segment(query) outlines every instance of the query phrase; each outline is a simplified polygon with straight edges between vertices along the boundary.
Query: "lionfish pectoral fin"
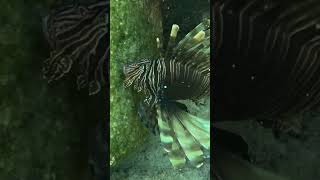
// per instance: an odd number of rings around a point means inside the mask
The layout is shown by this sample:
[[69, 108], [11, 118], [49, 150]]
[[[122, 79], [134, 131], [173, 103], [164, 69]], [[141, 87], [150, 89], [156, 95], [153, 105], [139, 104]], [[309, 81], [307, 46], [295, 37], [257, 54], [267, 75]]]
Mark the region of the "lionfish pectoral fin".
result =
[[173, 139], [172, 134], [172, 133], [171, 129], [169, 125], [164, 118], [164, 115], [162, 114], [160, 109], [157, 109], [157, 115], [158, 123], [160, 134], [160, 139], [163, 145], [166, 152], [170, 152], [172, 148]]
[[166, 149], [169, 154], [170, 162], [176, 167], [181, 165], [185, 163], [185, 157], [196, 167], [202, 167], [204, 160], [204, 154], [201, 148], [202, 145], [205, 149], [210, 149], [210, 125], [209, 121], [199, 118], [190, 114], [178, 105], [181, 103], [176, 103], [169, 102], [169, 104], [164, 105], [157, 109], [159, 127], [161, 140], [164, 144]]
[[[196, 115], [193, 115], [186, 110], [180, 112], [181, 120], [181, 121], [183, 125], [192, 135], [205, 149], [210, 150], [210, 119], [207, 119], [195, 116]], [[176, 103], [180, 106], [183, 107], [182, 105], [184, 105], [186, 109], [187, 108], [182, 102], [178, 102], [180, 103]]]
[[200, 118], [186, 112], [183, 119], [181, 121], [184, 126], [192, 135], [203, 147], [209, 150], [210, 148], [210, 121], [205, 119]]
[[200, 146], [193, 137], [184, 127], [181, 122], [180, 118], [177, 117], [179, 116], [174, 116], [176, 117], [172, 119], [172, 127], [176, 137], [185, 154], [188, 159], [193, 165], [197, 167], [201, 167], [203, 164], [204, 159], [203, 156], [203, 152], [200, 147]]
[[169, 155], [169, 159], [171, 163], [174, 166], [172, 167], [179, 168], [186, 164], [186, 159], [182, 149], [181, 148], [178, 141], [176, 140], [178, 139], [174, 139], [172, 146], [172, 148], [170, 152], [168, 153]]
[[157, 107], [158, 123], [160, 134], [160, 139], [163, 145], [165, 150], [168, 154], [169, 155], [169, 159], [173, 167], [178, 168], [182, 167], [186, 162], [185, 156], [183, 151], [181, 148], [177, 139], [173, 137], [173, 132], [168, 122], [169, 119], [168, 118], [167, 114], [160, 112], [162, 111], [158, 108]]

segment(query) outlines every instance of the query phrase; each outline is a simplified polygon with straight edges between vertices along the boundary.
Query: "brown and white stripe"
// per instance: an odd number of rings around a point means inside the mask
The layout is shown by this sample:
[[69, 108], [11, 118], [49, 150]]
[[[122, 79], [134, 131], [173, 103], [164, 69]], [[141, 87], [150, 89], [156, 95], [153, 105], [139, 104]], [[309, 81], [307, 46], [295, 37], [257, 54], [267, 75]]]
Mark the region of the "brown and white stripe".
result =
[[[213, 15], [215, 23], [214, 32], [215, 49], [217, 54], [216, 61], [217, 79], [216, 83], [218, 102], [224, 104], [225, 109], [238, 109], [238, 112], [250, 112], [252, 113], [245, 116], [255, 116], [263, 114], [265, 116], [274, 116], [283, 113], [290, 113], [309, 109], [320, 102], [320, 59], [319, 55], [320, 47], [320, 1], [314, 0], [299, 1], [273, 0], [268, 1], [262, 0], [219, 0], [214, 2]], [[234, 97], [230, 98], [224, 98], [228, 94]], [[222, 102], [230, 99], [234, 102]], [[245, 106], [248, 109], [240, 109]]]
[[107, 60], [108, 48], [107, 44], [108, 38], [108, 13], [107, 11], [108, 1], [99, 1], [95, 3], [86, 5], [70, 5], [52, 11], [44, 20], [44, 30], [48, 41], [52, 49], [50, 57], [44, 62], [43, 73], [44, 71], [44, 76], [49, 82], [60, 79], [62, 77], [71, 70], [71, 67], [78, 66], [77, 79], [78, 89], [83, 88], [88, 86], [90, 95], [95, 94], [100, 91], [101, 82], [104, 85], [107, 71]]
[[[190, 99], [197, 100], [204, 96], [208, 96], [210, 92], [210, 35], [209, 20], [199, 25], [189, 33], [175, 47], [175, 41], [179, 27], [173, 24], [165, 56], [155, 60], [145, 60], [125, 66], [124, 69], [125, 79], [124, 83], [126, 88], [132, 85], [138, 92], [142, 90], [147, 94], [146, 102], [152, 107], [155, 107], [160, 135], [160, 139], [163, 144], [165, 151], [168, 152], [169, 158], [174, 167], [180, 167], [185, 164], [187, 159], [196, 167], [200, 167], [204, 160], [202, 146], [206, 149], [210, 149], [210, 121], [196, 117], [181, 109], [177, 105], [175, 101], [181, 99]], [[174, 89], [178, 87], [183, 89]]]

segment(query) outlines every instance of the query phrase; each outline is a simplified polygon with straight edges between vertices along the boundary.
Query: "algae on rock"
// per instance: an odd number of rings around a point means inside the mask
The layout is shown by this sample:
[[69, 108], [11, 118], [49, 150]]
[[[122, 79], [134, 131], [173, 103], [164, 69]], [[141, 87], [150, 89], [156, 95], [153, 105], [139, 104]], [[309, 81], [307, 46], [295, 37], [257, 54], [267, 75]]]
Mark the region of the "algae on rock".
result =
[[111, 0], [110, 5], [110, 91], [110, 165], [113, 166], [132, 152], [143, 143], [147, 133], [139, 121], [137, 110], [137, 99], [134, 92], [129, 89], [124, 89], [123, 84], [123, 80], [122, 69], [123, 65], [132, 62], [138, 61], [144, 58], [157, 58], [156, 38], [162, 34], [162, 27], [160, 1], [158, 0], [139, 0], [135, 1], [127, 0]]

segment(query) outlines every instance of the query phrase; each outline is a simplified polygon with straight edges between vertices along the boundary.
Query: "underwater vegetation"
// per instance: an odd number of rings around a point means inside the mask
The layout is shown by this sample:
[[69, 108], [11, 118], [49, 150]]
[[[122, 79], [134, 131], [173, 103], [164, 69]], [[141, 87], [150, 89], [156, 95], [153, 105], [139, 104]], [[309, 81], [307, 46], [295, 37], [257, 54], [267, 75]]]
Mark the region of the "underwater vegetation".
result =
[[108, 35], [108, 2], [104, 0], [101, 0], [94, 3], [87, 4], [73, 4], [65, 6], [52, 10], [50, 14], [44, 18], [43, 23], [44, 32], [51, 48], [51, 53], [49, 58], [44, 61], [43, 72], [45, 77], [49, 83], [60, 79], [72, 70], [76, 75], [77, 89], [88, 88], [89, 96], [97, 93], [101, 90], [101, 86], [104, 85], [107, 79], [108, 65], [107, 59], [109, 51], [108, 43], [109, 39]]
[[196, 101], [208, 96], [210, 92], [210, 21], [206, 20], [186, 35], [176, 46], [175, 42], [179, 30], [179, 26], [174, 24], [172, 27], [166, 51], [162, 52], [162, 46], [159, 38], [157, 38], [157, 45], [160, 50], [160, 58], [155, 60], [145, 60], [124, 66], [125, 82], [125, 87], [133, 86], [135, 90], [144, 92], [146, 97], [144, 101], [149, 108], [148, 113], [153, 113], [156, 111], [156, 119], [148, 119], [148, 121], [159, 121], [157, 122], [148, 122], [156, 125], [151, 128], [158, 128], [160, 138], [166, 152], [168, 152], [169, 158], [174, 167], [180, 167], [185, 164], [187, 159], [196, 167], [202, 167], [204, 155], [201, 146], [209, 151], [210, 147], [210, 120], [197, 117], [187, 112], [186, 106], [178, 102], [178, 100], [190, 99]]

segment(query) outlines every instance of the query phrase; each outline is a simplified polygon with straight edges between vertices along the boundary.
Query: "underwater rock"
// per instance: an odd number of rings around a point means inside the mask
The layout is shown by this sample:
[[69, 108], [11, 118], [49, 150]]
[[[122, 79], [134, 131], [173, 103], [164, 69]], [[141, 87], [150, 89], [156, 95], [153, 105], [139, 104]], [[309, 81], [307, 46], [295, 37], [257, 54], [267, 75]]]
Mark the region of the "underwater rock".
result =
[[303, 114], [303, 119], [302, 124], [304, 128], [299, 137], [293, 137], [283, 133], [279, 138], [275, 138], [271, 130], [263, 127], [253, 120], [239, 121], [219, 122], [219, 128], [220, 128], [241, 136], [248, 145], [248, 153], [251, 166], [262, 168], [270, 172], [277, 174], [292, 180], [318, 179], [320, 176], [319, 166], [320, 168], [320, 154], [319, 150], [320, 144], [320, 112], [310, 111]]
[[126, 0], [122, 1], [114, 1], [110, 4], [110, 8], [112, 16], [110, 24], [110, 33], [111, 37], [110, 42], [111, 46], [110, 47], [110, 165], [113, 166], [137, 149], [144, 141], [147, 134], [146, 129], [142, 126], [138, 117], [138, 97], [134, 96], [134, 93], [129, 91], [124, 88], [123, 81], [124, 79], [122, 69], [123, 65], [128, 63], [137, 61], [144, 57], [152, 57], [157, 55], [156, 40], [162, 33], [162, 22], [160, 10], [160, 1], [142, 0], [135, 1]]

